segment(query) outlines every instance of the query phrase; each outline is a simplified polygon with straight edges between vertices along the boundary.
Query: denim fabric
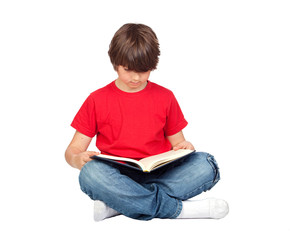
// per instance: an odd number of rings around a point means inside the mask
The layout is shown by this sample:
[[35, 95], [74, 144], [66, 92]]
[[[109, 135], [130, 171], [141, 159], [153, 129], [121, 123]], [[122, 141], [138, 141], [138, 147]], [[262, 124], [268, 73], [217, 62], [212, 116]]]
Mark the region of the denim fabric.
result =
[[182, 200], [186, 200], [212, 188], [220, 179], [219, 169], [216, 161], [212, 155], [202, 152], [195, 152], [178, 161], [167, 165], [150, 173], [144, 173], [128, 168], [122, 166], [118, 167], [111, 164], [93, 160], [84, 165], [80, 173], [79, 180], [82, 191], [88, 195], [92, 200], [101, 200], [110, 207], [123, 214], [131, 218], [143, 220], [149, 220], [153, 218], [176, 218], [180, 213], [182, 209]]

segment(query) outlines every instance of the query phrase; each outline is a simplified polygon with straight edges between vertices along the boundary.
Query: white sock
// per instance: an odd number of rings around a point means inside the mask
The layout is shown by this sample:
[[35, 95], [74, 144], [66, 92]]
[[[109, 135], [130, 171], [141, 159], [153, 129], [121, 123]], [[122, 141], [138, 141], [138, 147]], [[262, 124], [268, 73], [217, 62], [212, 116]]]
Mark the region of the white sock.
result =
[[228, 214], [229, 210], [229, 208], [227, 202], [223, 200], [219, 199], [215, 199], [211, 198], [213, 199], [197, 200], [191, 200], [183, 201], [183, 206], [182, 210], [180, 214], [177, 218], [180, 219], [205, 219], [203, 218], [219, 219], [224, 217]]
[[97, 221], [101, 221], [107, 218], [114, 217], [112, 216], [120, 215], [120, 213], [119, 213], [113, 209], [107, 206], [104, 202], [97, 200], [95, 200], [94, 203], [94, 220]]

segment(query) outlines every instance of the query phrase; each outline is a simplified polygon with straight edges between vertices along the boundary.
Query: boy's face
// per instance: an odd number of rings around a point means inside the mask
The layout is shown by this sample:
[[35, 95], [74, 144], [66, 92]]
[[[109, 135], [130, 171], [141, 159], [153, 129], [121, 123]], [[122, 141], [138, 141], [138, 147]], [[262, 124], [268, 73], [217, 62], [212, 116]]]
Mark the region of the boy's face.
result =
[[128, 92], [137, 92], [142, 90], [146, 87], [147, 83], [147, 81], [151, 72], [150, 70], [146, 72], [137, 72], [130, 70], [127, 68], [123, 66], [118, 66], [117, 69], [118, 78], [116, 82], [117, 87], [123, 91]]

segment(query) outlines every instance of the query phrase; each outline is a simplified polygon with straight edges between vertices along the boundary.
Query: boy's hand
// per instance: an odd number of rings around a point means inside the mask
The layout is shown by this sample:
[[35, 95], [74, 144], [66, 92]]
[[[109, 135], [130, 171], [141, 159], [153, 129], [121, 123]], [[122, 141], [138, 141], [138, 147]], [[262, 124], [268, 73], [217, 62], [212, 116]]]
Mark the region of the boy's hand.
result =
[[88, 162], [92, 160], [93, 159], [89, 158], [95, 155], [99, 155], [100, 153], [93, 151], [84, 151], [86, 152], [82, 152], [78, 154], [75, 154], [73, 158], [73, 163], [74, 167], [78, 168], [80, 171], [82, 167]]
[[172, 146], [175, 151], [179, 149], [186, 149], [195, 150], [194, 146], [189, 142], [185, 140], [184, 136], [182, 131], [179, 132], [173, 135], [167, 137]]
[[174, 149], [175, 151], [179, 149], [186, 149], [195, 150], [194, 146], [189, 142], [188, 141], [184, 141], [180, 143], [173, 147], [173, 151]]

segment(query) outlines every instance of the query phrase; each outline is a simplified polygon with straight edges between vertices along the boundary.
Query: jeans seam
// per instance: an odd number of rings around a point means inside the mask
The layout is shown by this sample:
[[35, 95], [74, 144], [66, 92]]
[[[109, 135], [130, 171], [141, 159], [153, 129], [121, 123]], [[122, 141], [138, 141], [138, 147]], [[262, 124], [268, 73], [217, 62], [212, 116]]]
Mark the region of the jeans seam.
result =
[[177, 199], [176, 198], [177, 204], [177, 208], [175, 212], [170, 218], [174, 218], [178, 217], [178, 216], [180, 213], [182, 209], [182, 201]]
[[212, 186], [207, 190], [209, 190], [214, 186], [214, 182], [213, 181], [209, 181], [203, 184], [203, 185], [199, 187], [194, 189], [194, 190], [189, 193], [188, 193], [185, 195], [179, 198], [182, 199], [187, 199], [195, 196], [197, 195], [192, 193], [194, 193], [199, 189], [203, 188], [204, 186], [210, 184], [211, 182]]
[[208, 162], [212, 168], [212, 169], [214, 173], [214, 178], [212, 182], [215, 183], [217, 183], [219, 179], [219, 169], [218, 165], [216, 161], [212, 155], [208, 154], [207, 158], [206, 158]]

